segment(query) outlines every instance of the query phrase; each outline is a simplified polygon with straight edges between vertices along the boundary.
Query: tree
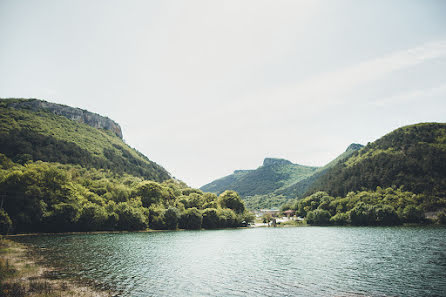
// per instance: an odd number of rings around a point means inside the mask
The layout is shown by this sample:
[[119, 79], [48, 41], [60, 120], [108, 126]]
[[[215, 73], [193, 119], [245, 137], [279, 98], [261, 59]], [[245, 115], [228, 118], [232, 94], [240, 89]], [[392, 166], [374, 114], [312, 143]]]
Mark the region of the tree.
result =
[[177, 229], [180, 214], [177, 208], [173, 207], [169, 207], [164, 213], [164, 220], [166, 228], [170, 230], [174, 230]]
[[396, 225], [400, 223], [400, 221], [397, 214], [395, 210], [392, 206], [387, 205], [383, 205], [385, 206], [375, 209], [376, 219], [377, 224], [382, 225], [388, 226], [392, 225]]
[[308, 212], [306, 219], [306, 220], [308, 224], [317, 225], [328, 225], [330, 221], [330, 214], [327, 210], [321, 209], [316, 209], [316, 210]]
[[424, 212], [420, 209], [413, 205], [409, 205], [405, 207], [402, 213], [402, 215], [404, 222], [409, 223], [419, 223], [423, 221], [424, 219]]
[[204, 210], [202, 216], [203, 216], [202, 227], [208, 229], [213, 229], [218, 227], [219, 225], [219, 217], [217, 213], [217, 209], [213, 208], [208, 208]]
[[337, 213], [337, 214], [331, 217], [330, 219], [330, 223], [336, 225], [345, 225], [349, 224], [350, 220], [349, 215], [346, 213]]
[[218, 197], [218, 202], [221, 207], [224, 208], [228, 208], [233, 210], [237, 213], [242, 213], [245, 211], [245, 207], [243, 202], [237, 192], [230, 190], [228, 190], [224, 192]]
[[179, 223], [180, 228], [185, 229], [200, 229], [202, 224], [202, 216], [200, 212], [197, 208], [188, 208], [190, 209], [186, 209], [184, 213], [182, 214], [180, 218]]
[[164, 196], [167, 194], [165, 188], [158, 183], [153, 181], [143, 181], [137, 185], [132, 194], [132, 197], [140, 196], [144, 207], [148, 207], [153, 204], [156, 204], [162, 201]]
[[364, 225], [362, 226], [372, 225], [376, 222], [374, 208], [373, 210], [373, 206], [366, 204], [362, 202], [360, 202], [349, 212], [350, 214], [350, 219], [352, 224], [355, 225]]
[[137, 208], [133, 207], [127, 202], [122, 202], [117, 205], [116, 209], [116, 213], [119, 217], [118, 225], [117, 227], [121, 230], [142, 230], [147, 228], [147, 218], [144, 214], [141, 208]]
[[107, 223], [108, 216], [107, 212], [104, 207], [93, 203], [89, 203], [82, 208], [79, 220], [80, 225], [82, 230], [90, 231], [97, 230], [102, 230], [105, 226], [106, 221]]

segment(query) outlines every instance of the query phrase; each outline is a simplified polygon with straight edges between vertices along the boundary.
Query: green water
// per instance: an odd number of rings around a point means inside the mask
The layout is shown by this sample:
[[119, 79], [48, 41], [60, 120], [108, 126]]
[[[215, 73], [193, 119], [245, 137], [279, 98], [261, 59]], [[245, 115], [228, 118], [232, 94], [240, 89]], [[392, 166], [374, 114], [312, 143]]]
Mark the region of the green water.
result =
[[61, 268], [61, 273], [81, 278], [85, 281], [118, 291], [120, 296], [446, 296], [446, 228], [436, 227], [393, 227], [389, 228], [367, 227], [302, 227], [298, 228], [263, 228], [230, 230], [78, 235], [48, 236], [33, 236], [23, 237], [17, 240], [34, 246], [53, 265]]

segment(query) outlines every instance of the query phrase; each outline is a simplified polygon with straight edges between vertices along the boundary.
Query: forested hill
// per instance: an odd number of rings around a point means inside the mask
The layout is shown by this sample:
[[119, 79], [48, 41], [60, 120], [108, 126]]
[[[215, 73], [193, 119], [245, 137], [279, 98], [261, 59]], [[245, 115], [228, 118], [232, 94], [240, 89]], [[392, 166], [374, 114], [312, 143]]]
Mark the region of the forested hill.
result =
[[182, 182], [171, 178], [167, 171], [124, 143], [121, 138], [119, 125], [107, 118], [85, 111], [36, 100], [4, 99], [0, 101], [0, 234], [15, 233], [115, 230], [174, 229], [207, 229], [242, 226], [253, 219], [238, 194], [232, 191], [226, 191], [219, 196], [190, 188]]
[[213, 192], [218, 194], [227, 189], [236, 191], [243, 197], [268, 194], [273, 192], [278, 189], [291, 184], [313, 174], [317, 169], [317, 167], [304, 166], [296, 164], [284, 159], [269, 158], [265, 158], [262, 166], [254, 170], [237, 170], [232, 174], [212, 182], [199, 188], [204, 191]]
[[340, 155], [330, 162], [324, 166], [317, 169], [313, 174], [286, 187], [280, 189], [276, 191], [276, 195], [282, 195], [286, 197], [302, 197], [314, 183], [328, 172], [330, 168], [334, 167], [335, 165], [349, 157], [353, 154], [365, 146], [358, 144], [354, 143], [349, 145], [345, 152]]
[[0, 99], [0, 151], [14, 162], [24, 164], [29, 161], [35, 161], [56, 162], [64, 164], [77, 164], [87, 168], [108, 169], [119, 174], [125, 173], [161, 182], [170, 178], [169, 173], [161, 166], [151, 161], [145, 156], [123, 142], [121, 130], [118, 124], [109, 119], [87, 111], [34, 99]]
[[326, 173], [329, 169], [342, 160], [348, 157], [363, 146], [359, 144], [351, 144], [344, 153], [323, 167], [313, 167], [294, 164], [288, 160], [272, 158], [265, 158], [263, 165], [254, 170], [237, 170], [231, 175], [221, 178], [201, 187], [201, 190], [217, 193], [220, 193], [227, 189], [236, 190], [243, 198], [248, 208], [253, 209], [277, 207], [290, 199], [302, 196], [315, 181]]
[[345, 196], [349, 191], [368, 190], [374, 190], [378, 187], [402, 187], [407, 191], [442, 197], [446, 197], [446, 123], [421, 123], [400, 128], [384, 136], [355, 153], [349, 158], [330, 169], [325, 175], [315, 182], [307, 194], [313, 193], [319, 190], [323, 190], [334, 196]]

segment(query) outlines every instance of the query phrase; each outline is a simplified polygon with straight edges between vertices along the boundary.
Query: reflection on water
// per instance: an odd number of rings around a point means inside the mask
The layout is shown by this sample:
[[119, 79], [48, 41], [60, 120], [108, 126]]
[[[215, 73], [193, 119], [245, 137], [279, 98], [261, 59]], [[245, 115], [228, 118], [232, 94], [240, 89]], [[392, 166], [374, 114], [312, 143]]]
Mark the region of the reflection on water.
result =
[[122, 296], [419, 296], [446, 296], [446, 228], [428, 227], [355, 228], [351, 227], [301, 227], [297, 228], [265, 228], [230, 230], [81, 235], [45, 236], [31, 236], [17, 239], [22, 242], [32, 244], [55, 266], [60, 267], [62, 272], [106, 288], [110, 287], [121, 292]]

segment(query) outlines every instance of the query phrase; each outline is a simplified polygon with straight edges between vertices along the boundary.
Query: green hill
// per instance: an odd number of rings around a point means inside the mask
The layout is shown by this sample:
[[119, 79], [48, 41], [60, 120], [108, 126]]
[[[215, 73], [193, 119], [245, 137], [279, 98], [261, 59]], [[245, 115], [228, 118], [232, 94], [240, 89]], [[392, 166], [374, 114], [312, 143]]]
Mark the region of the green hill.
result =
[[266, 158], [262, 166], [254, 170], [237, 170], [232, 174], [214, 181], [201, 187], [200, 190], [216, 193], [220, 193], [227, 189], [237, 191], [243, 198], [248, 208], [253, 209], [277, 207], [290, 199], [293, 199], [305, 193], [312, 184], [332, 167], [339, 162], [352, 154], [363, 146], [359, 144], [351, 144], [344, 153], [323, 167], [313, 167], [294, 164], [288, 160], [271, 158]]
[[169, 173], [163, 168], [123, 142], [120, 126], [109, 119], [92, 113], [71, 107], [34, 99], [0, 99], [0, 151], [13, 161], [23, 164], [29, 161], [35, 161], [56, 162], [64, 164], [77, 164], [87, 168], [109, 169], [119, 174], [125, 173], [161, 182], [170, 178]]
[[271, 193], [280, 188], [288, 186], [295, 182], [313, 174], [317, 169], [317, 167], [304, 166], [296, 164], [294, 164], [287, 160], [271, 158], [265, 158], [262, 166], [254, 170], [237, 170], [232, 174], [212, 182], [199, 188], [204, 191], [214, 192], [218, 194], [227, 189], [236, 191], [243, 197], [258, 195], [262, 195]]
[[0, 234], [11, 233], [115, 230], [174, 229], [207, 229], [242, 226], [252, 219], [238, 194], [232, 191], [226, 191], [219, 196], [190, 188], [182, 182], [171, 178], [167, 171], [123, 142], [121, 129], [118, 124], [107, 118], [84, 110], [34, 99], [2, 99], [0, 106]]
[[446, 197], [446, 123], [421, 123], [400, 128], [369, 144], [344, 161], [334, 166], [323, 176], [313, 184], [307, 194], [313, 193], [319, 190], [323, 190], [334, 196], [345, 196], [349, 191], [368, 190], [374, 190], [378, 187], [403, 187], [407, 191], [442, 197]]
[[294, 183], [289, 186], [282, 188], [276, 191], [276, 195], [282, 195], [286, 197], [302, 197], [315, 182], [327, 173], [329, 169], [333, 167], [340, 162], [351, 156], [352, 154], [361, 149], [364, 145], [352, 143], [346, 150], [346, 151], [330, 162], [324, 166], [317, 169], [312, 175]]

